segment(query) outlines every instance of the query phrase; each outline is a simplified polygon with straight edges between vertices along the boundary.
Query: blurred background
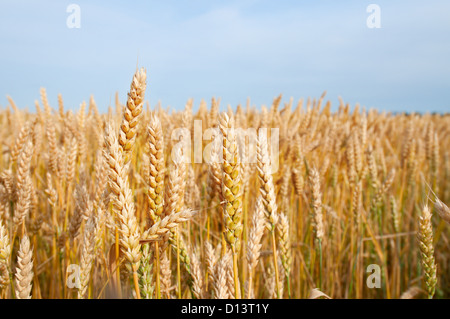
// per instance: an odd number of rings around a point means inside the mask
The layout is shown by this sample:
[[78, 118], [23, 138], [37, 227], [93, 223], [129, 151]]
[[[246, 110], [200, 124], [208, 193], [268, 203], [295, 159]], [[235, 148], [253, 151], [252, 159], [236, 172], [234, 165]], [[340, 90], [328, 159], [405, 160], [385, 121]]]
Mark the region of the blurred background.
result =
[[[0, 108], [8, 107], [7, 95], [11, 96], [19, 107], [34, 111], [34, 100], [39, 98], [39, 87], [46, 87], [51, 106], [57, 108], [57, 94], [62, 93], [66, 108], [76, 109], [93, 94], [100, 110], [105, 112], [109, 105], [114, 105], [114, 95], [118, 90], [121, 101], [125, 101], [132, 76], [137, 66], [146, 68], [148, 73], [147, 99], [152, 107], [160, 100], [163, 107], [183, 109], [188, 98], [194, 98], [195, 110], [203, 97], [210, 104], [211, 96], [220, 97], [223, 110], [229, 104], [234, 108], [240, 103], [244, 105], [249, 96], [252, 106], [270, 105], [274, 97], [281, 93], [285, 102], [292, 96], [295, 102], [302, 97], [319, 97], [325, 89], [335, 111], [339, 96], [352, 105], [359, 103], [363, 107], [396, 112], [450, 112], [450, 1], [361, 1], [299, 1], [242, 0], [236, 1], [200, 0], [182, 1], [44, 1], [0, 0]], [[379, 5], [381, 28], [369, 28], [367, 7], [372, 3]], [[67, 9], [71, 3], [80, 7], [80, 28], [68, 28], [67, 21], [71, 14]]]

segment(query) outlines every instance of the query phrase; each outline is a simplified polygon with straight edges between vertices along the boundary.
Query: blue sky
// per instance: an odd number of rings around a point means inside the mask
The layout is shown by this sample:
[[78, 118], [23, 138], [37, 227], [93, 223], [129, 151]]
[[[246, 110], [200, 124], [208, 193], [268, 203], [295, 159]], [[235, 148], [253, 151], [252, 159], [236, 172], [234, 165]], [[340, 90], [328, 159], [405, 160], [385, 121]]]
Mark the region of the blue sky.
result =
[[[147, 98], [153, 106], [160, 100], [164, 107], [183, 108], [188, 98], [193, 98], [196, 109], [202, 97], [209, 102], [212, 96], [220, 97], [223, 109], [228, 103], [233, 107], [250, 97], [252, 105], [270, 104], [275, 96], [282, 93], [285, 102], [292, 96], [296, 102], [301, 97], [319, 97], [324, 90], [336, 109], [339, 95], [347, 102], [389, 111], [450, 112], [450, 1], [376, 1], [288, 1], [250, 0], [228, 1], [207, 0], [175, 1], [44, 1], [0, 0], [0, 105], [3, 109], [7, 104], [6, 94], [12, 96], [18, 106], [34, 111], [34, 100], [39, 98], [39, 87], [46, 87], [52, 107], [57, 108], [57, 94], [62, 93], [66, 108], [76, 109], [93, 94], [102, 112], [113, 102], [116, 90], [124, 102], [137, 63], [148, 70]], [[367, 7], [371, 2], [381, 6], [381, 29], [370, 29], [366, 27]], [[81, 7], [81, 29], [70, 29], [66, 27], [67, 7], [72, 2]]]

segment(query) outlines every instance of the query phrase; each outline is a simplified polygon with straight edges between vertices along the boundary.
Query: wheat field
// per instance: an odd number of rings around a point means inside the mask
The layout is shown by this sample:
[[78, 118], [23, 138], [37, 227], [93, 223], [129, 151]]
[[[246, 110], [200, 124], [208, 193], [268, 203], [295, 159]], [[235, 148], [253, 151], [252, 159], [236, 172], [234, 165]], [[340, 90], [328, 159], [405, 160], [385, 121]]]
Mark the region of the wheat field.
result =
[[125, 104], [116, 96], [115, 107], [109, 107], [107, 114], [100, 114], [93, 96], [76, 111], [65, 110], [63, 97], [58, 94], [58, 105], [50, 105], [45, 89], [41, 89], [35, 112], [20, 110], [12, 98], [0, 112], [2, 151], [0, 155], [0, 297], [7, 299], [63, 299], [133, 298], [137, 299], [268, 298], [450, 298], [450, 211], [446, 203], [450, 203], [450, 114], [395, 114], [349, 105], [342, 100], [334, 113], [325, 93], [320, 98], [284, 101], [280, 95], [266, 106], [240, 105], [220, 113], [220, 98], [200, 102], [195, 113], [193, 100], [188, 100], [182, 112], [150, 105], [145, 99], [151, 92], [144, 68], [134, 74]]

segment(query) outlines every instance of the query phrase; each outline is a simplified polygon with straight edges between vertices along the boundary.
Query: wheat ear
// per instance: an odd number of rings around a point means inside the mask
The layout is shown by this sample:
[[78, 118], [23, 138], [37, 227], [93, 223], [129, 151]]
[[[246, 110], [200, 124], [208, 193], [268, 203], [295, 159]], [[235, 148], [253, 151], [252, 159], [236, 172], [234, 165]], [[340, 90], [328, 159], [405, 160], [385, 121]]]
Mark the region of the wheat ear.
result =
[[177, 213], [174, 213], [170, 215], [165, 217], [156, 223], [151, 227], [143, 233], [141, 242], [145, 242], [163, 239], [167, 235], [168, 235], [170, 231], [177, 227], [179, 224], [188, 220], [197, 213], [194, 211], [189, 209], [185, 209]]
[[16, 162], [23, 148], [26, 144], [26, 141], [33, 131], [33, 127], [37, 122], [37, 117], [33, 122], [29, 121], [25, 123], [25, 124], [21, 129], [18, 136], [15, 141], [13, 148], [11, 150], [11, 163], [12, 163]]
[[52, 118], [50, 106], [48, 102], [46, 91], [43, 87], [40, 91], [42, 102], [44, 106], [46, 118], [46, 133], [49, 145], [49, 165], [50, 169], [53, 173], [58, 174], [57, 165], [57, 157], [58, 149], [57, 144], [56, 129], [54, 119]]
[[278, 217], [276, 200], [272, 174], [271, 173], [272, 169], [268, 148], [267, 135], [264, 131], [260, 130], [257, 141], [257, 165], [260, 184], [260, 192], [264, 206], [264, 211], [266, 218], [266, 226], [270, 231], [272, 239], [273, 259], [275, 274], [275, 279], [276, 285], [275, 289], [278, 297], [280, 297], [280, 287], [277, 256], [275, 227], [278, 222]]
[[160, 261], [161, 282], [161, 291], [166, 293], [167, 298], [170, 299], [171, 278], [172, 273], [170, 265], [170, 261], [165, 253], [162, 254]]
[[252, 298], [253, 294], [253, 278], [255, 269], [258, 263], [261, 251], [262, 246], [261, 241], [264, 231], [266, 223], [265, 219], [263, 202], [261, 196], [259, 196], [256, 203], [255, 211], [252, 218], [252, 223], [250, 231], [250, 236], [248, 241], [247, 250], [247, 260], [249, 277], [248, 282], [248, 292], [247, 298]]
[[32, 257], [33, 253], [30, 244], [30, 240], [26, 234], [21, 240], [19, 250], [17, 254], [16, 280], [16, 299], [31, 299], [31, 294], [33, 275], [33, 264]]
[[323, 218], [322, 195], [320, 187], [320, 177], [317, 169], [313, 167], [310, 170], [310, 181], [312, 192], [313, 219], [312, 223], [317, 244], [317, 248], [319, 253], [319, 272], [320, 270], [319, 279], [319, 287], [322, 288], [322, 244], [324, 233]]
[[227, 265], [229, 262], [229, 254], [225, 254], [219, 261], [216, 265], [215, 269], [214, 280], [214, 286], [213, 284], [214, 292], [214, 298], [217, 299], [228, 299], [229, 295], [228, 293], [227, 282]]
[[163, 194], [164, 190], [164, 147], [163, 134], [160, 121], [158, 117], [153, 115], [150, 119], [150, 123], [147, 128], [149, 139], [149, 146], [150, 154], [149, 158], [150, 166], [148, 179], [149, 189], [148, 195], [150, 210], [150, 217], [155, 222], [160, 219], [163, 212], [164, 206]]
[[83, 244], [81, 255], [80, 278], [80, 284], [81, 286], [78, 292], [78, 299], [82, 299], [86, 298], [86, 296], [90, 278], [90, 275], [94, 261], [95, 254], [94, 253], [95, 249], [96, 225], [96, 221], [94, 216], [91, 216], [88, 220], [84, 229]]
[[121, 150], [117, 140], [113, 135], [110, 129], [109, 140], [109, 150], [108, 163], [109, 167], [108, 174], [108, 179], [110, 191], [113, 195], [113, 209], [117, 217], [120, 236], [120, 241], [121, 249], [133, 271], [133, 277], [135, 284], [136, 295], [139, 299], [140, 295], [138, 285], [137, 271], [141, 255], [139, 239], [140, 235], [138, 225], [135, 214], [135, 207], [131, 190], [129, 185], [127, 173], [128, 173], [128, 165], [124, 164]]
[[7, 229], [3, 224], [3, 223], [0, 217], [0, 291], [8, 287], [9, 281], [9, 277], [8, 262], [10, 255], [11, 251], [11, 247], [8, 234]]
[[133, 147], [135, 142], [137, 130], [138, 130], [139, 117], [143, 109], [143, 103], [146, 87], [146, 70], [142, 68], [136, 71], [133, 77], [129, 92], [126, 106], [124, 110], [122, 122], [120, 126], [118, 141], [123, 151], [123, 159], [125, 165], [130, 161]]
[[283, 267], [287, 282], [288, 293], [290, 299], [291, 293], [290, 280], [291, 262], [292, 264], [291, 247], [289, 233], [289, 224], [287, 216], [284, 214], [280, 214], [280, 221], [277, 226], [279, 233], [279, 240], [281, 255], [280, 257], [282, 266]]
[[450, 224], [450, 208], [445, 204], [436, 196], [435, 199], [435, 207], [440, 217], [449, 224]]
[[431, 219], [432, 215], [429, 209], [428, 205], [425, 205], [422, 211], [422, 214], [419, 219], [419, 231], [418, 235], [420, 252], [421, 252], [422, 264], [424, 268], [425, 276], [425, 282], [427, 289], [429, 299], [433, 298], [437, 281], [436, 272], [436, 267], [434, 254], [433, 239], [433, 232], [432, 228]]
[[31, 159], [33, 152], [32, 145], [30, 141], [23, 149], [19, 157], [17, 180], [18, 199], [17, 204], [15, 208], [14, 215], [14, 223], [16, 228], [20, 226], [24, 221], [28, 213], [30, 208], [32, 187], [32, 183], [30, 175], [30, 167]]
[[191, 263], [192, 273], [191, 271], [192, 279], [192, 291], [196, 299], [201, 299], [204, 297], [203, 284], [203, 273], [201, 267], [201, 265], [198, 252], [195, 249], [191, 255]]
[[223, 141], [223, 165], [222, 188], [222, 192], [225, 202], [223, 206], [225, 230], [225, 239], [231, 247], [233, 254], [233, 263], [235, 291], [236, 299], [238, 298], [239, 286], [237, 263], [237, 253], [240, 248], [240, 237], [243, 230], [242, 219], [242, 183], [240, 174], [241, 170], [237, 145], [236, 133], [234, 127], [234, 120], [224, 113], [220, 117], [219, 127], [222, 134]]
[[153, 255], [152, 251], [150, 249], [150, 245], [145, 243], [142, 247], [142, 255], [140, 265], [138, 272], [140, 278], [139, 283], [141, 297], [144, 299], [152, 299], [154, 289], [153, 278], [153, 265], [152, 261]]

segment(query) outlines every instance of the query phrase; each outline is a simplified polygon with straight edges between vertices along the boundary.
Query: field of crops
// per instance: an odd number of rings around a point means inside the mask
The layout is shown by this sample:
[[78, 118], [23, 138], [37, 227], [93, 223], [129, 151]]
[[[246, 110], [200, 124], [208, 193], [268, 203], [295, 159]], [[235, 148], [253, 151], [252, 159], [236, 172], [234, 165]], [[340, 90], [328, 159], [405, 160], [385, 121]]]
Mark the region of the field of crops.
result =
[[134, 74], [125, 105], [118, 98], [107, 114], [100, 114], [93, 96], [76, 111], [66, 110], [62, 96], [58, 95], [58, 105], [50, 105], [44, 88], [33, 112], [25, 111], [12, 100], [0, 109], [0, 135], [2, 146], [0, 157], [0, 298], [137, 298], [144, 299], [171, 298], [450, 298], [450, 211], [446, 204], [450, 203], [450, 114], [394, 114], [347, 104], [341, 100], [334, 113], [326, 96], [296, 101], [277, 97], [265, 106], [253, 105], [221, 106], [219, 97], [208, 101], [187, 101], [184, 110], [175, 111], [147, 104], [145, 94], [152, 95], [145, 69], [140, 69]]

